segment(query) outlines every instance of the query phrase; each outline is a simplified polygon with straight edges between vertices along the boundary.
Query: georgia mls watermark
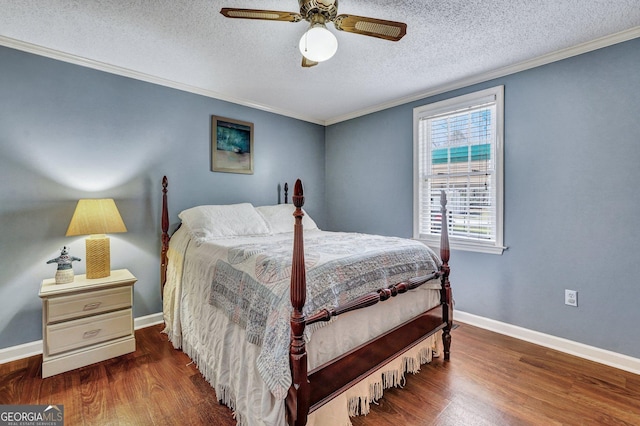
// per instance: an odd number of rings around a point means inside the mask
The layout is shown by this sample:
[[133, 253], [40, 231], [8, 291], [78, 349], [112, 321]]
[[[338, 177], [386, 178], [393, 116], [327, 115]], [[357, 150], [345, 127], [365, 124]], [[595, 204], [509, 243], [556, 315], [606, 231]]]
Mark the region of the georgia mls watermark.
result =
[[64, 405], [0, 405], [0, 426], [64, 426]]

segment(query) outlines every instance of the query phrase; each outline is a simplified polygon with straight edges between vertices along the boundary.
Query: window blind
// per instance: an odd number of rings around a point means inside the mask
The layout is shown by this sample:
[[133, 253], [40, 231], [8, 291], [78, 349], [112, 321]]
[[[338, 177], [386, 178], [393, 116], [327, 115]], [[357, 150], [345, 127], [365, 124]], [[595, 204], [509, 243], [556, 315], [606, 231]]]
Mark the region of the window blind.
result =
[[449, 112], [438, 111], [418, 116], [419, 170], [419, 210], [419, 235], [440, 234], [443, 219], [440, 212], [440, 191], [445, 189], [448, 199], [448, 223], [449, 235], [454, 238], [489, 241], [496, 242], [496, 104], [495, 97], [481, 99], [472, 105], [449, 107]]

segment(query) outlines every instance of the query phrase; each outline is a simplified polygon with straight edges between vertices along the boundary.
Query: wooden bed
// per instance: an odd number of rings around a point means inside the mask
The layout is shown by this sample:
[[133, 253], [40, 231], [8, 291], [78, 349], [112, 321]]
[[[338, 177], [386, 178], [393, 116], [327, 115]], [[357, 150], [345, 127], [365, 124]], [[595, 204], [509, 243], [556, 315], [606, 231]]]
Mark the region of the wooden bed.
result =
[[[303, 313], [307, 292], [303, 230], [302, 224], [304, 213], [302, 209], [304, 202], [302, 181], [296, 180], [292, 200], [295, 207], [294, 215], [293, 254], [290, 284], [290, 297], [292, 312], [290, 320], [291, 334], [289, 350], [289, 363], [291, 370], [292, 382], [286, 398], [286, 419], [289, 425], [303, 426], [307, 424], [307, 416], [385, 364], [441, 330], [444, 358], [449, 361], [450, 353], [453, 304], [449, 277], [450, 269], [448, 264], [450, 255], [447, 227], [442, 227], [440, 250], [440, 270], [428, 275], [415, 278], [370, 293], [330, 310], [324, 309], [306, 317]], [[308, 371], [307, 354], [304, 337], [305, 328], [316, 323], [329, 320], [338, 315], [368, 307], [401, 295], [434, 279], [440, 279], [440, 304], [364, 344], [355, 348], [327, 363]], [[167, 253], [170, 241], [167, 196], [168, 181], [165, 175], [162, 182], [162, 224], [161, 273], [161, 293], [167, 278]], [[443, 190], [441, 198], [442, 218], [447, 218], [446, 197]], [[285, 184], [285, 204], [288, 196]]]

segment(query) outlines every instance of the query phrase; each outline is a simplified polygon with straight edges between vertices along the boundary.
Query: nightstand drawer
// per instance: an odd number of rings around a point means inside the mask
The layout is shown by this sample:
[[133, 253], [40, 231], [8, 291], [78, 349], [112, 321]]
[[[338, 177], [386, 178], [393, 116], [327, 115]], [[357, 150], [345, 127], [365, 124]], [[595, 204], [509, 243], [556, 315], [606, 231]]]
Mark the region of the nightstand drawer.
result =
[[48, 325], [46, 327], [48, 354], [51, 355], [103, 342], [109, 340], [133, 334], [132, 311], [130, 308], [122, 311], [113, 312], [58, 324]]
[[70, 319], [93, 315], [104, 312], [127, 308], [132, 306], [132, 288], [128, 286], [59, 297], [47, 299], [48, 311], [47, 323], [53, 323]]

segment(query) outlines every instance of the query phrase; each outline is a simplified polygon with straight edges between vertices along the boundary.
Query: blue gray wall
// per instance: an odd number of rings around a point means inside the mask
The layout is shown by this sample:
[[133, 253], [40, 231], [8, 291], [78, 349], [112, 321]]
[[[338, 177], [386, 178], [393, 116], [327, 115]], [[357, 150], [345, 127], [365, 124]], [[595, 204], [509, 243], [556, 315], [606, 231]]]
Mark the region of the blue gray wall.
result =
[[[128, 268], [138, 279], [135, 289], [134, 316], [139, 317], [160, 312], [159, 271], [161, 180], [165, 173], [169, 178], [171, 222], [175, 225], [179, 211], [193, 205], [250, 201], [258, 205], [278, 202], [277, 186], [301, 177], [305, 185], [308, 213], [323, 227], [325, 223], [324, 198], [324, 127], [266, 112], [0, 47], [0, 248], [0, 349], [41, 339], [41, 302], [38, 295], [41, 280], [55, 275], [55, 265], [46, 265], [46, 261], [57, 256], [62, 245], [70, 245], [72, 254], [84, 258], [84, 237], [64, 237], [78, 198], [114, 198], [128, 229], [128, 233], [111, 235], [111, 263], [113, 269]], [[210, 115], [215, 115], [253, 122], [255, 133], [255, 173], [251, 175], [210, 172]], [[76, 274], [85, 273], [84, 261], [73, 265]]]
[[[326, 183], [328, 226], [334, 230], [351, 230], [408, 237], [412, 236], [412, 112], [414, 107], [496, 85], [505, 85], [505, 244], [509, 247], [502, 256], [458, 251], [452, 251], [452, 282], [456, 306], [459, 310], [635, 357], [640, 357], [640, 232], [638, 217], [640, 211], [640, 38], [624, 43], [452, 92], [400, 106], [330, 126], [326, 133]], [[564, 306], [564, 289], [579, 290], [579, 308]]]
[[[640, 178], [640, 38], [566, 60], [329, 126], [323, 127], [245, 107], [105, 73], [0, 47], [0, 330], [0, 348], [41, 339], [41, 306], [37, 295], [41, 279], [53, 276], [55, 267], [44, 263], [69, 244], [74, 255], [84, 256], [83, 237], [63, 237], [77, 199], [85, 197], [114, 197], [130, 232], [112, 235], [112, 268], [129, 268], [138, 278], [134, 311], [136, 317], [159, 312], [158, 273], [160, 181], [163, 174], [169, 175], [171, 222], [176, 224], [178, 211], [196, 204], [250, 201], [260, 205], [277, 202], [276, 185], [300, 177], [304, 179], [309, 214], [325, 229], [358, 231], [410, 237], [412, 230], [412, 109], [417, 106], [500, 84], [505, 85], [505, 242], [510, 248], [501, 256], [456, 251], [452, 252], [452, 278], [456, 309], [640, 358], [640, 308], [639, 224], [640, 200], [636, 188]], [[209, 172], [210, 115], [218, 115], [254, 122], [256, 135], [254, 176]], [[579, 290], [579, 308], [563, 305], [564, 288]], [[84, 273], [84, 262], [75, 266], [76, 273]]]

